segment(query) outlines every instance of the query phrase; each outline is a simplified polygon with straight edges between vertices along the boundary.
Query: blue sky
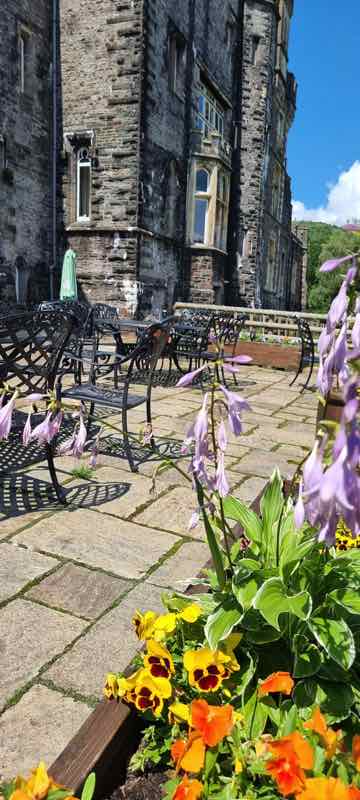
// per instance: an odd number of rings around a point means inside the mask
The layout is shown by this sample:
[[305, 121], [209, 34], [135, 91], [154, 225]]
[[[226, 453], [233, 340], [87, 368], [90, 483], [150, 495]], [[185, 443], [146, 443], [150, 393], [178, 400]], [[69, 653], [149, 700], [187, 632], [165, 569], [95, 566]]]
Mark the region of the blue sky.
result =
[[295, 73], [298, 83], [298, 107], [294, 125], [289, 135], [288, 160], [288, 169], [291, 176], [297, 218], [317, 218], [341, 223], [351, 217], [360, 218], [360, 64], [360, 0], [346, 0], [342, 3], [337, 0], [295, 0], [295, 10], [292, 26], [289, 51], [289, 68]]

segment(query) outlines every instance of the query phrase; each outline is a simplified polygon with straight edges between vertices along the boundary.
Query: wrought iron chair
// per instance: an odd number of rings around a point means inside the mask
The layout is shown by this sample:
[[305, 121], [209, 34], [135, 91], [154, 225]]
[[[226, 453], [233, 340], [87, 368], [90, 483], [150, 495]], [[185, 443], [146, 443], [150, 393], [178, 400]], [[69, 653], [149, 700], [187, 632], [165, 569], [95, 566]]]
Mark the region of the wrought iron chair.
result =
[[[206, 350], [201, 352], [199, 358], [203, 362], [211, 363], [215, 361], [217, 357], [217, 353], [214, 347], [209, 350], [209, 344], [211, 345], [213, 339], [216, 339], [221, 355], [226, 356], [235, 356], [241, 332], [245, 325], [247, 318], [246, 314], [238, 316], [237, 314], [222, 312], [218, 312], [213, 315], [208, 333], [208, 341]], [[226, 377], [223, 369], [221, 369], [221, 379], [226, 386]], [[235, 373], [232, 378], [237, 385], [237, 379]]]
[[301, 390], [302, 394], [308, 386], [312, 376], [315, 362], [315, 348], [312, 333], [309, 325], [307, 321], [298, 317], [296, 319], [298, 329], [298, 333], [301, 340], [301, 350], [299, 366], [296, 375], [289, 385], [291, 386], [295, 383], [300, 374], [303, 372], [306, 367], [309, 367], [309, 373], [306, 381]]
[[[173, 357], [176, 365], [180, 372], [185, 373], [201, 365], [201, 352], [208, 350], [209, 335], [213, 321], [213, 313], [208, 310], [199, 310], [186, 310], [179, 321], [174, 328], [173, 351]], [[186, 360], [186, 368], [184, 368], [181, 362]]]
[[[34, 392], [44, 394], [54, 389], [58, 370], [67, 344], [78, 323], [74, 315], [67, 309], [46, 309], [17, 313], [0, 318], [0, 386], [9, 385], [11, 391], [18, 389], [24, 396]], [[50, 474], [56, 495], [60, 502], [65, 503], [64, 493], [58, 481], [53, 457], [55, 443], [44, 445]], [[14, 414], [14, 430], [24, 426], [24, 413], [19, 411]]]
[[[98, 361], [96, 342], [94, 346], [93, 363], [90, 383], [78, 385], [62, 391], [61, 396], [68, 399], [76, 400], [89, 405], [88, 420], [88, 427], [93, 419], [95, 406], [101, 406], [121, 412], [124, 449], [132, 472], [137, 472], [139, 468], [135, 465], [130, 443], [128, 427], [128, 411], [146, 403], [146, 419], [149, 426], [152, 422], [151, 409], [151, 395], [154, 376], [157, 364], [163, 353], [168, 341], [173, 320], [171, 318], [162, 322], [152, 324], [142, 336], [139, 342], [130, 354], [122, 356], [115, 354], [112, 368], [114, 372], [114, 383], [112, 388], [96, 382], [101, 375], [101, 366]], [[151, 447], [155, 447], [154, 437], [151, 433], [150, 441]], [[140, 387], [143, 383], [145, 389], [140, 394]], [[136, 385], [136, 392], [131, 388]], [[109, 369], [107, 364], [104, 369]]]
[[68, 300], [62, 301], [44, 301], [39, 305], [39, 309], [57, 314], [58, 310], [62, 310], [71, 314], [76, 319], [76, 326], [68, 341], [62, 357], [61, 365], [59, 365], [58, 374], [73, 374], [75, 382], [81, 383], [85, 363], [91, 364], [93, 348], [93, 340], [95, 335], [93, 317], [93, 307], [85, 302]]

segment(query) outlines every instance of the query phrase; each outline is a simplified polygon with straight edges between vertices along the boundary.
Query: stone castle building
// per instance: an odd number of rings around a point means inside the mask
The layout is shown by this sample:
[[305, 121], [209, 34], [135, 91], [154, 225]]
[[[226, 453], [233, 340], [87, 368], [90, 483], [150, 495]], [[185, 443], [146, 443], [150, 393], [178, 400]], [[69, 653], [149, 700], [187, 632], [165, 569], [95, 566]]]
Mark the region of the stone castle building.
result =
[[6, 0], [0, 20], [1, 49], [0, 54], [0, 296], [29, 300], [57, 293], [62, 257], [68, 243], [77, 251], [80, 294], [91, 301], [106, 301], [128, 314], [158, 313], [177, 299], [292, 309], [300, 307], [302, 287], [301, 241], [292, 234], [290, 181], [286, 169], [286, 143], [296, 106], [296, 81], [288, 69], [288, 41], [294, 0], [57, 0]]

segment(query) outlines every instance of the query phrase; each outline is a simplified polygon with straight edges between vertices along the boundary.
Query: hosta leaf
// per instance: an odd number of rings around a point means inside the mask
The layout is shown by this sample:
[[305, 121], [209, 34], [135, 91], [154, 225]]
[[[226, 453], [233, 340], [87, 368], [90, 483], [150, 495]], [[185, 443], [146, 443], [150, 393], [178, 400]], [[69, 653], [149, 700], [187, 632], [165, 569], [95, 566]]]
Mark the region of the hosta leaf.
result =
[[96, 779], [95, 772], [91, 772], [86, 779], [83, 787], [81, 796], [81, 800], [92, 800], [93, 795], [95, 790]]
[[316, 681], [310, 679], [308, 680], [303, 680], [296, 683], [293, 693], [294, 702], [298, 708], [307, 708], [312, 706], [315, 702], [318, 685]]
[[324, 648], [327, 653], [334, 661], [345, 669], [349, 669], [352, 665], [354, 661], [356, 653], [355, 645], [353, 635], [350, 629], [344, 620], [325, 619], [321, 617], [315, 617], [308, 620], [308, 625], [312, 633], [320, 645]]
[[327, 715], [327, 720], [329, 724], [339, 723], [348, 717], [352, 706], [354, 702], [354, 695], [351, 686], [339, 683], [332, 683], [324, 681], [320, 681], [316, 699], [320, 706], [322, 712]]
[[360, 595], [351, 588], [343, 588], [332, 591], [327, 597], [343, 608], [351, 614], [360, 614]]
[[228, 495], [223, 501], [224, 512], [226, 517], [240, 523], [249, 539], [257, 544], [261, 544], [262, 534], [262, 526], [259, 518], [254, 511], [250, 509], [238, 499]]
[[294, 638], [295, 657], [293, 674], [295, 678], [303, 678], [317, 674], [322, 664], [323, 659], [318, 647], [308, 641], [306, 637], [297, 634]]
[[279, 520], [284, 502], [282, 491], [283, 485], [279, 470], [275, 469], [263, 495], [260, 504], [261, 515], [262, 513], [264, 535], [268, 539], [271, 537], [273, 525]]
[[265, 703], [262, 703], [258, 698], [257, 689], [252, 695], [245, 705], [243, 710], [245, 730], [247, 737], [256, 739], [259, 738], [263, 732], [265, 728], [268, 716], [268, 709]]
[[247, 581], [243, 581], [238, 585], [234, 579], [233, 586], [233, 591], [235, 596], [237, 600], [241, 605], [245, 612], [247, 610], [251, 607], [254, 598], [258, 589], [258, 582], [253, 578]]
[[285, 586], [280, 578], [270, 578], [261, 586], [256, 595], [253, 602], [253, 606], [259, 611], [267, 622], [278, 630], [280, 630], [278, 619], [281, 613], [291, 613], [299, 618], [304, 620], [308, 618], [311, 612], [311, 598], [308, 592], [303, 592], [293, 596], [287, 595]]
[[213, 614], [208, 617], [205, 628], [205, 635], [210, 648], [215, 650], [220, 642], [228, 637], [237, 623], [239, 622], [243, 614], [243, 611], [236, 601], [230, 599], [222, 603]]

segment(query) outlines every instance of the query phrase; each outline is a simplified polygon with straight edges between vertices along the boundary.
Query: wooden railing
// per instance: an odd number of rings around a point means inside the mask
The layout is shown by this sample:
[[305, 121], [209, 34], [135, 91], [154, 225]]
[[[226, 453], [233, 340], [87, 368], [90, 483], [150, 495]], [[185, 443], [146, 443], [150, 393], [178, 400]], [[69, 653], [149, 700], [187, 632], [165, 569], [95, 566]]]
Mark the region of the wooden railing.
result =
[[[218, 305], [177, 302], [174, 309], [177, 314], [187, 309], [207, 309], [211, 312], [220, 312], [242, 314], [247, 315], [246, 329], [256, 332], [256, 338], [269, 336], [273, 336], [277, 337], [281, 340], [285, 338], [296, 338], [298, 334], [298, 330], [296, 322], [296, 317], [300, 317], [309, 323], [315, 343], [317, 341], [326, 321], [326, 315], [320, 315], [302, 312], [281, 311], [277, 310], [232, 306], [222, 306]], [[349, 319], [349, 330], [353, 321]]]

